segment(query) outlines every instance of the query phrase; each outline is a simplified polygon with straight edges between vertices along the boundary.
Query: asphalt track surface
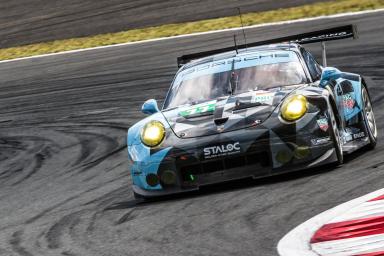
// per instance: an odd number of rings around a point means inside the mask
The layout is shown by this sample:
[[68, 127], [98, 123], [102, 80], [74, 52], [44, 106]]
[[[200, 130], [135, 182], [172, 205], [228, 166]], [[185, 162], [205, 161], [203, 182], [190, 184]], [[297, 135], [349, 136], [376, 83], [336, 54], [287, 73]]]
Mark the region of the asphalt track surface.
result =
[[240, 7], [245, 12], [263, 11], [294, 6], [323, 1], [324, 0], [208, 0], [96, 0], [11, 0], [0, 0], [0, 48], [18, 45], [69, 38], [120, 31], [137, 28], [189, 21], [237, 15], [236, 7]]
[[[348, 157], [345, 164], [338, 169], [306, 170], [298, 173], [253, 181], [242, 181], [215, 186], [195, 194], [151, 203], [137, 204], [132, 198], [125, 139], [127, 128], [144, 116], [139, 111], [142, 102], [148, 98], [163, 98], [176, 69], [176, 58], [179, 54], [231, 45], [233, 32], [220, 33], [123, 46], [84, 52], [4, 63], [0, 63], [0, 255], [41, 256], [45, 255], [88, 256], [163, 255], [276, 255], [276, 245], [280, 238], [294, 227], [313, 216], [339, 204], [383, 187], [384, 176], [383, 141], [380, 137], [376, 150], [367, 152], [361, 151]], [[383, 130], [384, 34], [384, 12], [253, 29], [247, 31], [249, 42], [289, 34], [353, 22], [359, 26], [360, 39], [328, 43], [330, 64], [351, 72], [359, 72], [373, 80], [376, 84], [369, 84], [380, 134]], [[318, 45], [310, 46], [318, 52]]]

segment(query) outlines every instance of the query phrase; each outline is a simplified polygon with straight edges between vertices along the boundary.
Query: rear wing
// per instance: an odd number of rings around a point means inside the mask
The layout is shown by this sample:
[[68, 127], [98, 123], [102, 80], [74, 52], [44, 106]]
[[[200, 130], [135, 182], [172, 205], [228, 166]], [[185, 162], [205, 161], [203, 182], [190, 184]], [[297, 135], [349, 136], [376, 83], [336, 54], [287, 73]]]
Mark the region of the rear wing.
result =
[[281, 43], [290, 43], [307, 44], [321, 42], [323, 47], [323, 61], [326, 67], [325, 46], [324, 42], [349, 38], [358, 38], [357, 27], [351, 24], [352, 25], [348, 25], [310, 32], [289, 36], [256, 42], [235, 46], [218, 49], [197, 53], [190, 54], [181, 56], [177, 58], [178, 67], [180, 67], [195, 59], [203, 58], [217, 54], [258, 46]]

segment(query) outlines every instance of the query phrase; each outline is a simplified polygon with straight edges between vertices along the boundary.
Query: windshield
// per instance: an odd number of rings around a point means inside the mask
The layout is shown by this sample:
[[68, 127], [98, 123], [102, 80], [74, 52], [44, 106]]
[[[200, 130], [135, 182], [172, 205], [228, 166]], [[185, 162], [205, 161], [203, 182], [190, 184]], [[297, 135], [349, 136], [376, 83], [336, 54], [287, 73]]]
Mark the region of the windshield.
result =
[[251, 91], [260, 90], [266, 90], [271, 88], [306, 83], [307, 80], [301, 64], [296, 53], [292, 51], [273, 51], [269, 52], [257, 53], [243, 57], [237, 57], [215, 62], [208, 63], [195, 66], [182, 71], [176, 77], [166, 100], [164, 107], [169, 108], [187, 104], [195, 104], [206, 101], [233, 94], [238, 94]]

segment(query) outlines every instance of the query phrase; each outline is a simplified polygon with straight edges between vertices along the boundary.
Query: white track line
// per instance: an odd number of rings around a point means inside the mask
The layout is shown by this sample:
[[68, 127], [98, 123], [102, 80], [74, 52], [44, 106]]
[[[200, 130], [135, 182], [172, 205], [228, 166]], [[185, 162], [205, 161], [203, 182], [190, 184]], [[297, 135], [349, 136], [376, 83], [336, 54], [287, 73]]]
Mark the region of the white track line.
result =
[[[348, 213], [356, 213], [359, 211], [351, 210], [352, 208], [359, 207], [356, 209], [361, 209], [359, 206], [367, 202], [368, 201], [384, 194], [384, 188], [369, 194], [337, 206], [336, 207], [322, 213], [307, 221], [295, 228], [282, 238], [279, 242], [277, 248], [280, 256], [316, 256], [320, 255], [311, 249], [319, 249], [321, 248], [311, 248], [310, 240], [316, 231], [321, 228], [325, 224], [335, 222], [335, 220], [339, 220], [338, 217], [347, 213], [348, 214], [345, 216], [353, 218], [357, 216], [353, 214], [349, 215]], [[346, 255], [344, 254], [334, 254], [337, 255]]]
[[[242, 29], [240, 26], [235, 28], [217, 30], [188, 34], [169, 37], [165, 37], [140, 41], [123, 43], [97, 47], [66, 51], [56, 53], [52, 53], [20, 58], [13, 59], [0, 61], [0, 63], [12, 62], [16, 61], [47, 57], [58, 55], [60, 55], [90, 51], [115, 47], [125, 46], [139, 44], [143, 44], [152, 42], [156, 42], [166, 40], [171, 40], [181, 38], [196, 36], [212, 34], [233, 31], [238, 31]], [[249, 26], [244, 27], [244, 29], [248, 29], [264, 27], [281, 25], [298, 23], [326, 19], [331, 19], [343, 17], [355, 16], [374, 13], [383, 12], [384, 8], [382, 9], [371, 10], [356, 12], [351, 12], [345, 13], [326, 16], [321, 16], [310, 18], [306, 18], [286, 21], [267, 23]]]

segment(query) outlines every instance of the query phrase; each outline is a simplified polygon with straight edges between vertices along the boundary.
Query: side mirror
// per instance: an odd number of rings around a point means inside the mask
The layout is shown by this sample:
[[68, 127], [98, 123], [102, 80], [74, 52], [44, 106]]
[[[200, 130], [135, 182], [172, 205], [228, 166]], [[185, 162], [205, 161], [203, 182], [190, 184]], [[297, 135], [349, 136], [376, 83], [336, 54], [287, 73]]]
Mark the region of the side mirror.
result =
[[156, 113], [160, 111], [158, 107], [157, 101], [154, 99], [150, 99], [146, 101], [145, 101], [143, 105], [142, 106], [142, 110], [141, 108], [142, 113], [150, 115]]

